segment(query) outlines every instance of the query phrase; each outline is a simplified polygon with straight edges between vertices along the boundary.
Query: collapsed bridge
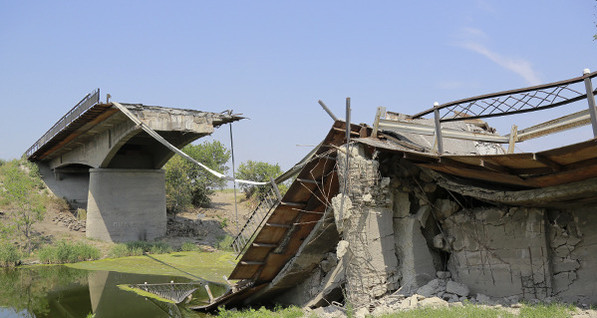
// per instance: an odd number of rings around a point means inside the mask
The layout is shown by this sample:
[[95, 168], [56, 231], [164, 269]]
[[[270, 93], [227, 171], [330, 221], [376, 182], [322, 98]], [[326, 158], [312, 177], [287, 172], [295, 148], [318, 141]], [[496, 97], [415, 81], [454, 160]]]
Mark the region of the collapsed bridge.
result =
[[[440, 105], [413, 116], [388, 112], [379, 108], [372, 127], [336, 121], [324, 141], [288, 173], [297, 176], [283, 197], [272, 187], [272, 193], [249, 219], [233, 243], [241, 258], [229, 278], [240, 280], [231, 291], [203, 308], [208, 309], [224, 304], [231, 306], [273, 301], [314, 307], [344, 300], [359, 308], [391, 293], [414, 294], [435, 280], [449, 278], [469, 288], [471, 295], [521, 299], [557, 298], [567, 302], [597, 303], [597, 293], [594, 289], [597, 246], [597, 138], [590, 140], [536, 153], [514, 153], [515, 143], [591, 123], [597, 137], [597, 120], [592, 82], [597, 75], [587, 71], [582, 77], [533, 87], [485, 95]], [[588, 100], [588, 109], [519, 130], [514, 125], [509, 135], [501, 136], [479, 119], [530, 112], [571, 105]], [[447, 299], [467, 297], [469, 292], [465, 294], [441, 294]], [[434, 119], [421, 118], [433, 113]]]

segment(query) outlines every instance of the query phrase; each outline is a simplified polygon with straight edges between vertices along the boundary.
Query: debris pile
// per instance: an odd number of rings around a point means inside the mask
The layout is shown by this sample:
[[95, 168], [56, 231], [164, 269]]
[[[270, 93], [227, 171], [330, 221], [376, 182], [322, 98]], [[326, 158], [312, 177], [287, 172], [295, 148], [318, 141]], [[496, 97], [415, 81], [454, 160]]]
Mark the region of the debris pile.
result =
[[75, 231], [86, 232], [86, 220], [78, 220], [75, 216], [70, 213], [59, 213], [51, 219], [53, 223], [66, 227], [70, 230]]
[[[467, 286], [452, 280], [449, 271], [438, 271], [435, 279], [417, 289], [416, 293], [410, 294], [403, 294], [402, 289], [378, 299], [368, 304], [352, 309], [350, 304], [344, 305], [334, 302], [328, 306], [313, 309], [305, 308], [306, 314], [327, 318], [342, 318], [351, 316], [361, 318], [372, 316], [376, 317], [396, 312], [424, 308], [443, 308], [461, 306], [468, 304], [490, 307], [503, 310], [518, 316], [523, 305], [520, 297], [514, 296], [499, 298], [490, 297], [480, 293], [472, 294]], [[580, 304], [580, 308], [572, 313], [573, 317], [594, 317], [596, 313], [589, 305]], [[528, 304], [549, 303], [558, 301], [554, 298], [547, 298], [542, 300], [533, 299], [524, 301]]]
[[226, 233], [223, 229], [220, 221], [213, 219], [197, 219], [195, 220], [181, 217], [169, 216], [167, 223], [167, 236], [188, 237], [196, 239], [201, 239], [209, 236], [218, 237], [222, 237], [226, 235]]

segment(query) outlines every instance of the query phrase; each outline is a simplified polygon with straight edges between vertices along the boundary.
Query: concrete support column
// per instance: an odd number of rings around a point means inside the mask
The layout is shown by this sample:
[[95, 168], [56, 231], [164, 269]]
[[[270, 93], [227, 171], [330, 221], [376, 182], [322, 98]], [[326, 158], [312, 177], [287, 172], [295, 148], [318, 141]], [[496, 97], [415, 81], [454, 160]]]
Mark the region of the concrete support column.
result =
[[346, 196], [341, 194], [332, 199], [337, 228], [341, 235], [341, 241], [338, 248], [337, 255], [344, 262], [346, 278], [346, 300], [356, 307], [367, 304], [390, 291], [397, 288], [398, 278], [398, 264], [395, 251], [392, 222], [391, 195], [388, 188], [390, 178], [379, 178], [379, 162], [367, 158], [361, 146], [352, 146], [351, 150], [350, 167], [346, 169], [346, 156], [342, 151], [338, 151], [338, 174], [342, 185], [347, 177], [348, 188], [345, 192]]
[[166, 234], [166, 223], [165, 174], [163, 170], [119, 169], [91, 169], [90, 174], [87, 213], [87, 237], [112, 242], [120, 242], [140, 240], [151, 240]]

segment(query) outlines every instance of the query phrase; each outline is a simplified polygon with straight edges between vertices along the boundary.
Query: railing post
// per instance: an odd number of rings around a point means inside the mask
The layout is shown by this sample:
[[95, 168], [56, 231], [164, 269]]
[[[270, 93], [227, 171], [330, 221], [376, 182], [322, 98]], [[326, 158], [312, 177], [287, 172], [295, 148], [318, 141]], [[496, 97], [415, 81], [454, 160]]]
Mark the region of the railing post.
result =
[[282, 201], [282, 197], [276, 184], [274, 179], [271, 176], [270, 178], [270, 182], [277, 198], [280, 201]]
[[584, 81], [587, 94], [587, 98], [589, 107], [589, 112], [591, 119], [592, 127], [594, 135], [597, 139], [597, 112], [595, 104], [595, 97], [594, 99], [592, 84], [591, 79], [588, 75], [591, 71], [588, 69], [584, 69], [583, 74], [585, 76]]
[[382, 113], [385, 113], [385, 111], [384, 107], [381, 106], [377, 108], [376, 114], [374, 120], [373, 127], [371, 135], [372, 137], [377, 138], [378, 131], [379, 127], [379, 122], [382, 116]]
[[441, 125], [439, 109], [439, 103], [435, 101], [434, 105], [434, 109], [435, 129], [436, 139], [438, 147], [438, 152], [440, 155], [443, 154], [443, 140], [442, 136]]
[[509, 154], [514, 153], [515, 148], [515, 144], [517, 140], [517, 137], [518, 129], [517, 125], [512, 125], [509, 140], [509, 144], [507, 152]]

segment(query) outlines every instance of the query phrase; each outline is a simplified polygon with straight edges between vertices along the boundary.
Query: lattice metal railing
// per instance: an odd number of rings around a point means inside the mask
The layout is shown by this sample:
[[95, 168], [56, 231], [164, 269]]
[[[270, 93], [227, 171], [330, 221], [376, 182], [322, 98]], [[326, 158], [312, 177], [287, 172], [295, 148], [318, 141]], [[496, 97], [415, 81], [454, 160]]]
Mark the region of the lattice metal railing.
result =
[[[587, 92], [585, 88], [584, 80], [588, 78], [590, 80], [597, 77], [597, 72], [593, 72], [580, 77], [558, 82], [525, 88], [495, 93], [464, 99], [443, 104], [414, 115], [413, 118], [418, 118], [433, 113], [436, 109], [440, 112], [439, 117], [442, 122], [501, 116], [547, 109], [564, 105], [587, 98]], [[596, 89], [593, 94], [597, 93]]]
[[193, 283], [172, 283], [144, 284], [134, 284], [128, 285], [133, 288], [137, 288], [142, 290], [156, 295], [163, 298], [173, 301], [178, 304], [185, 300], [191, 294], [201, 287], [206, 284], [197, 282]]
[[279, 194], [274, 186], [269, 186], [270, 188], [263, 196], [259, 203], [240, 230], [238, 234], [234, 239], [231, 245], [237, 254], [237, 258], [242, 254], [249, 244], [253, 241], [256, 234], [263, 226], [271, 213], [280, 202]]
[[26, 151], [26, 156], [29, 158], [40, 148], [53, 138], [66, 127], [90, 108], [99, 103], [100, 90], [99, 88], [88, 94], [61, 118], [38, 140]]

